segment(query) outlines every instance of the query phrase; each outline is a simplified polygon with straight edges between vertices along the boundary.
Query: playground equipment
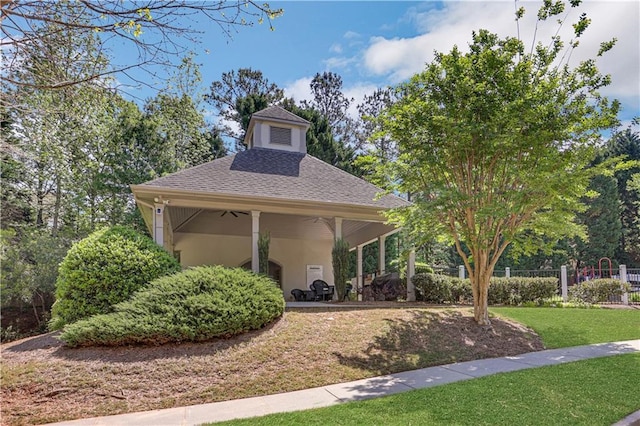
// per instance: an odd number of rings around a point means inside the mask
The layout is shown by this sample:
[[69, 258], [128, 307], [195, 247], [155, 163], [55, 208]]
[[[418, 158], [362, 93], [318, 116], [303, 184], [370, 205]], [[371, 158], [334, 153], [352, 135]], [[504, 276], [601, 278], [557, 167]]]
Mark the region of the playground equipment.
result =
[[[586, 266], [581, 269], [583, 270], [576, 270], [576, 274], [577, 282], [589, 281], [589, 280], [601, 278], [613, 278], [613, 270], [612, 263], [611, 259], [607, 257], [599, 258], [598, 265], [597, 275], [596, 270], [594, 266]], [[605, 268], [606, 268], [608, 262], [608, 271], [605, 269], [603, 273], [603, 263], [605, 263]]]

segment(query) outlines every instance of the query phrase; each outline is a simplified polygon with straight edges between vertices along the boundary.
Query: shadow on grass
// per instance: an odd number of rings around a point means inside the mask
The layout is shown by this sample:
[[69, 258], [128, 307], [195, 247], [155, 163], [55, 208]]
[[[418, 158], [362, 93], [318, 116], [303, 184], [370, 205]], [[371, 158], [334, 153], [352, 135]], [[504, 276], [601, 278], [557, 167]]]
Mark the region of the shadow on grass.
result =
[[463, 361], [520, 354], [544, 349], [541, 339], [531, 331], [517, 324], [495, 317], [490, 328], [477, 325], [471, 316], [465, 315], [458, 311], [446, 311], [436, 312], [417, 310], [411, 312], [411, 318], [407, 320], [387, 320], [388, 330], [382, 335], [375, 337], [363, 355], [348, 355], [338, 352], [333, 353], [341, 364], [371, 372], [375, 375], [391, 373]]

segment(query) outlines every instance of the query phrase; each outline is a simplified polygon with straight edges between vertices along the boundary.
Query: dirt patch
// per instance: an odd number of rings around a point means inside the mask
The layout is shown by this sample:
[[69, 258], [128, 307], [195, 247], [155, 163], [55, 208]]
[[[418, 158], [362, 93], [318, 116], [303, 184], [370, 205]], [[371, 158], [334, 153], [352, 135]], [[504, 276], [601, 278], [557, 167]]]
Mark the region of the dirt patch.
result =
[[2, 345], [2, 424], [12, 425], [33, 424], [219, 401], [297, 390], [452, 362], [517, 354], [544, 349], [540, 340], [531, 330], [501, 319], [494, 319], [492, 327], [480, 327], [475, 324], [469, 309], [427, 309], [417, 306], [400, 309], [381, 306], [364, 309], [330, 307], [287, 311], [281, 319], [267, 328], [230, 339], [222, 339], [196, 344], [190, 343], [148, 347], [94, 348], [69, 349], [63, 346], [54, 334], [42, 335]]

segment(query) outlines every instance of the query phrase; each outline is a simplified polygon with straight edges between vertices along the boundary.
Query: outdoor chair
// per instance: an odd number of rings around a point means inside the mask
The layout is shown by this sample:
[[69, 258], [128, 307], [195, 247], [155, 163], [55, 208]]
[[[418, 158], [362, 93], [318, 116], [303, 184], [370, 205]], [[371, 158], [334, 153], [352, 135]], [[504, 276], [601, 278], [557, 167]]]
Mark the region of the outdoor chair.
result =
[[316, 300], [316, 295], [315, 291], [311, 290], [294, 289], [290, 291], [296, 302], [303, 302], [312, 301]]
[[305, 301], [305, 293], [303, 290], [299, 289], [294, 289], [290, 291], [292, 295], [297, 302]]
[[311, 284], [311, 288], [315, 293], [315, 301], [325, 301], [333, 299], [334, 291], [334, 287], [328, 285], [325, 281], [321, 280], [316, 280]]

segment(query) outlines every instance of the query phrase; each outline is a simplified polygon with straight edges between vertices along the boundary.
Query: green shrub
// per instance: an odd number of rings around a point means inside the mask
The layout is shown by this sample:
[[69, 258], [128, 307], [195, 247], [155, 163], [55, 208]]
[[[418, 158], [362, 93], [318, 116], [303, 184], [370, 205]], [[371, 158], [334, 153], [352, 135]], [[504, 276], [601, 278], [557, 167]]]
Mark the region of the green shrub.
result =
[[432, 303], [472, 303], [472, 292], [469, 280], [462, 280], [456, 277], [452, 277], [445, 275], [429, 273], [423, 273], [415, 275], [412, 279], [417, 292], [417, 299]]
[[66, 326], [60, 338], [70, 347], [98, 345], [115, 346], [134, 344], [158, 345], [170, 342], [203, 341], [218, 337], [227, 337], [263, 327], [282, 315], [285, 305], [282, 292], [270, 278], [239, 268], [231, 269], [220, 266], [201, 266], [172, 275], [159, 278], [135, 294], [130, 299], [115, 306], [115, 312], [95, 316]]
[[260, 233], [258, 237], [258, 245], [259, 273], [266, 275], [269, 275], [269, 258], [270, 238], [270, 234], [268, 231], [265, 233]]
[[344, 300], [346, 293], [346, 286], [349, 278], [350, 260], [349, 245], [347, 241], [339, 237], [334, 243], [334, 246], [332, 250], [332, 262], [334, 278], [334, 284], [337, 294], [338, 300], [340, 301]]
[[432, 267], [425, 263], [420, 262], [416, 262], [415, 265], [415, 274], [431, 273], [435, 273]]
[[117, 226], [97, 231], [75, 244], [69, 251], [60, 266], [58, 278], [56, 282], [56, 299], [52, 311], [51, 329], [59, 329], [66, 324], [97, 314], [111, 312], [113, 305], [128, 299], [136, 291], [158, 277], [177, 272], [181, 270], [179, 263], [168, 253], [149, 238], [127, 228]]
[[558, 286], [558, 279], [554, 277], [492, 277], [488, 294], [489, 304], [492, 305], [500, 304], [517, 306], [526, 303], [540, 304], [543, 300], [551, 298], [557, 294]]
[[622, 295], [625, 291], [629, 291], [630, 287], [627, 283], [623, 284], [619, 280], [609, 279], [595, 279], [577, 284], [569, 288], [569, 297], [571, 301], [587, 303], [597, 303], [610, 301], [610, 298]]
[[[488, 301], [490, 305], [502, 304], [507, 305], [520, 305], [526, 303], [540, 304], [543, 300], [553, 297], [557, 292], [558, 278], [537, 278], [519, 277], [503, 278], [493, 277], [491, 281], [488, 294]], [[415, 275], [412, 280], [416, 288], [420, 300], [435, 303], [472, 303], [473, 299], [471, 284], [468, 279], [462, 280], [456, 277], [428, 273]]]
[[452, 283], [451, 291], [453, 303], [472, 304], [473, 302], [473, 294], [471, 285], [470, 280], [466, 279], [461, 279], [457, 277], [451, 277], [451, 285]]
[[[427, 264], [423, 262], [415, 262], [415, 267], [414, 274], [416, 275], [421, 274], [434, 273], [433, 268]], [[400, 268], [400, 278], [406, 279], [407, 271], [407, 265], [405, 260]], [[395, 262], [391, 262], [392, 265], [396, 265], [398, 263], [394, 261]]]

